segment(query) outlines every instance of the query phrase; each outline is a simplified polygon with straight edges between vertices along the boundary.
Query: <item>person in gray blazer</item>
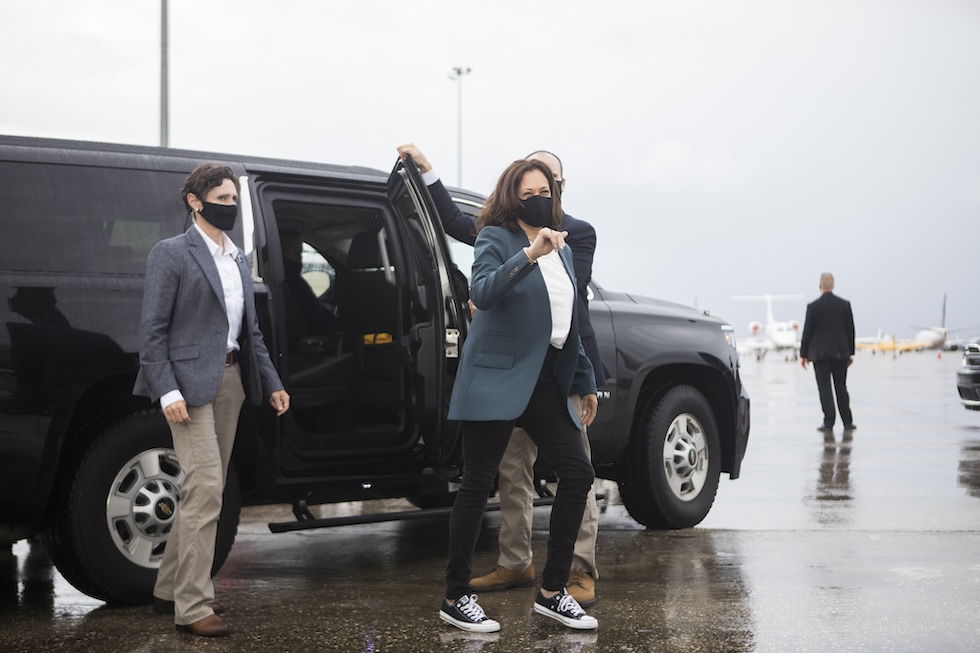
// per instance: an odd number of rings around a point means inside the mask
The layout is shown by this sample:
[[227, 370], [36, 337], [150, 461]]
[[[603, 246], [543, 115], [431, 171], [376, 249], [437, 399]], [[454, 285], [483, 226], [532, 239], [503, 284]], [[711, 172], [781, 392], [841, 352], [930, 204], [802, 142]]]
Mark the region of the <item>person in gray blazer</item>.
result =
[[171, 431], [174, 449], [185, 475], [179, 506], [154, 587], [154, 609], [160, 613], [173, 613], [177, 631], [212, 638], [229, 634], [231, 629], [219, 615], [224, 610], [216, 601], [211, 575], [218, 519], [241, 407], [246, 398], [259, 405], [265, 396], [280, 416], [289, 408], [289, 398], [273, 365], [258, 325], [250, 272], [244, 257], [226, 234], [233, 227], [238, 214], [239, 184], [231, 169], [213, 162], [197, 166], [188, 176], [180, 193], [195, 222], [185, 233], [156, 243], [148, 257], [139, 339], [140, 366], [133, 392], [159, 401]]
[[[572, 254], [560, 229], [562, 212], [555, 179], [547, 165], [537, 160], [518, 160], [504, 171], [479, 215], [471, 280], [471, 298], [477, 309], [464, 344], [450, 400], [449, 419], [462, 421], [463, 476], [451, 515], [446, 594], [439, 615], [442, 620], [466, 631], [495, 632], [501, 626], [482, 609], [469, 587], [474, 552], [486, 504], [514, 426], [522, 425], [543, 455], [553, 462], [560, 480], [551, 516], [548, 555], [533, 610], [575, 629], [594, 629], [598, 624], [565, 589], [573, 557], [573, 549], [594, 472], [579, 433], [595, 418], [597, 406], [595, 375], [579, 336]], [[574, 410], [569, 395], [581, 396], [581, 412]]]
[[[846, 432], [855, 430], [846, 383], [848, 367], [853, 363], [855, 350], [855, 331], [851, 303], [833, 293], [835, 282], [832, 273], [823, 273], [820, 278], [819, 286], [822, 296], [808, 304], [801, 341], [800, 354], [802, 367], [806, 370], [808, 362], [812, 360], [823, 414], [823, 422], [817, 429], [826, 433], [832, 432], [835, 420], [834, 394], [836, 394], [837, 406]], [[833, 391], [830, 387], [833, 379]]]

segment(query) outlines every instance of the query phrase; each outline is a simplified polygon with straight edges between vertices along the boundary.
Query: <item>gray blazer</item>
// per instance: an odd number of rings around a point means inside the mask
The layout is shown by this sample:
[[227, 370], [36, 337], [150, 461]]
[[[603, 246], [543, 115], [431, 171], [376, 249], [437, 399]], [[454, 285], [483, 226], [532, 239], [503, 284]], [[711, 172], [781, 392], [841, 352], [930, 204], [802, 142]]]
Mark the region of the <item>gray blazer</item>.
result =
[[[469, 421], [509, 420], [519, 417], [528, 405], [548, 349], [552, 328], [551, 310], [547, 287], [539, 268], [529, 263], [522, 249], [529, 242], [523, 233], [513, 233], [503, 228], [490, 226], [482, 229], [476, 239], [471, 284], [471, 297], [477, 309], [463, 347], [450, 402], [449, 419]], [[567, 342], [555, 360], [553, 375], [563, 395], [577, 394], [581, 396], [596, 393], [595, 377], [591, 362], [584, 352], [579, 335], [576, 306]], [[571, 248], [567, 246], [559, 252], [573, 285], [575, 281]], [[576, 428], [581, 428], [579, 416], [568, 401], [568, 415]]]
[[[206, 244], [193, 224], [184, 234], [158, 242], [148, 256], [139, 338], [139, 354], [140, 366], [133, 392], [138, 395], [148, 396], [155, 402], [165, 393], [179, 388], [188, 406], [199, 406], [213, 401], [223, 376], [227, 349], [228, 326], [223, 292], [217, 267]], [[243, 284], [245, 312], [239, 344], [241, 348], [239, 357], [246, 397], [254, 404], [259, 404], [274, 391], [283, 389], [283, 384], [273, 365], [258, 325], [250, 273], [244, 257], [239, 255], [238, 264]]]

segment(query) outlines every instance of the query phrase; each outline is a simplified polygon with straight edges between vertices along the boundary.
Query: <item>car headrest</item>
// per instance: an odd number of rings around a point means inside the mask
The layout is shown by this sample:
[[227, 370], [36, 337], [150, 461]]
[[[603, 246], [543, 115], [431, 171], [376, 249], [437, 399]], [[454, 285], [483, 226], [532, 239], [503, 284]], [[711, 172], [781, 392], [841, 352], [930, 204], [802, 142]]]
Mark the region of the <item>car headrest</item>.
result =
[[376, 269], [384, 267], [379, 245], [378, 232], [362, 232], [353, 237], [347, 258], [347, 266], [353, 269]]

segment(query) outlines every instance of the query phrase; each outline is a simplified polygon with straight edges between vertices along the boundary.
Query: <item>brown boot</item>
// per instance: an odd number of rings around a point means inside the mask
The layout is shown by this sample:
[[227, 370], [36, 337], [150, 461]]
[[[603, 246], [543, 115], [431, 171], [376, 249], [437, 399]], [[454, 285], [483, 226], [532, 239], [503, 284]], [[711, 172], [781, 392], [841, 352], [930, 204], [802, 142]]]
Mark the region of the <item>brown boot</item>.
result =
[[488, 592], [504, 590], [517, 587], [531, 587], [537, 582], [533, 565], [529, 565], [524, 571], [512, 571], [499, 565], [491, 572], [485, 576], [471, 578], [470, 585], [471, 589], [476, 592]]
[[231, 630], [224, 620], [216, 614], [212, 614], [204, 618], [190, 624], [184, 625], [177, 624], [175, 629], [179, 632], [205, 637], [222, 637], [230, 634]]
[[592, 576], [579, 567], [572, 567], [566, 588], [568, 593], [583, 607], [588, 607], [594, 605], [597, 600], [595, 590], [595, 581]]

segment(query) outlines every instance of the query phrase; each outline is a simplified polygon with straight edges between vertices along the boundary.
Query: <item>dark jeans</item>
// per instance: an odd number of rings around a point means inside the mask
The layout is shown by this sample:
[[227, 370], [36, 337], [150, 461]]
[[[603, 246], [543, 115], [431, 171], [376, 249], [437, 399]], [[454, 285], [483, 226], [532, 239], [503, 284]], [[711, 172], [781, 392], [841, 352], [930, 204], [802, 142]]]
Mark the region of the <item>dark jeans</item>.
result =
[[588, 492], [594, 480], [594, 469], [585, 451], [580, 431], [568, 418], [566, 398], [561, 395], [553, 379], [549, 376], [538, 381], [527, 408], [517, 421], [464, 422], [462, 435], [463, 461], [463, 476], [450, 518], [450, 534], [446, 597], [452, 601], [469, 592], [473, 556], [488, 498], [493, 489], [496, 474], [514, 426], [519, 423], [538, 447], [540, 455], [553, 463], [560, 479], [551, 514], [547, 561], [542, 577], [542, 588], [551, 591], [559, 590], [566, 585], [572, 561], [574, 544], [581, 522]]
[[[846, 386], [846, 379], [849, 360], [837, 360], [813, 361], [814, 370], [822, 409], [824, 416], [823, 422], [824, 426], [834, 426], [835, 420], [834, 393], [836, 393], [837, 405], [844, 426], [851, 426], [853, 420], [849, 404], [849, 396]], [[833, 379], [833, 393], [831, 389], [831, 379]]]

